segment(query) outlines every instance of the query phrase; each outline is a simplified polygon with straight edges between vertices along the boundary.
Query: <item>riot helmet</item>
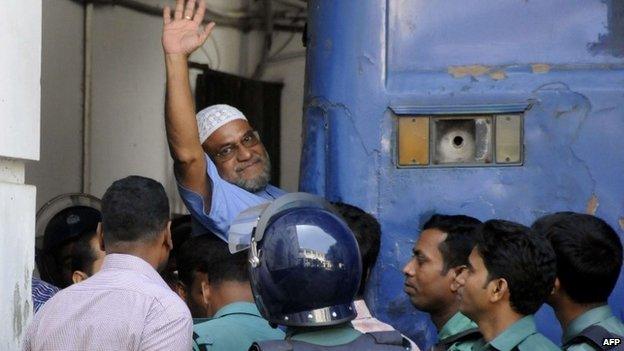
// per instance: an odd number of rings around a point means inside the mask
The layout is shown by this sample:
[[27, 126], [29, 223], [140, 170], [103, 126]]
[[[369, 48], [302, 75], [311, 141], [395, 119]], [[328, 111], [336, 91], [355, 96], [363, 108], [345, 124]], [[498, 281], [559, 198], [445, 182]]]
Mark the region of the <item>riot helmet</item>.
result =
[[101, 219], [101, 201], [93, 196], [81, 193], [71, 193], [57, 196], [42, 206], [36, 214], [36, 273], [40, 278], [61, 288], [68, 286], [71, 282], [71, 259], [72, 243], [78, 239], [81, 235], [94, 232]]
[[[295, 327], [312, 326], [329, 326], [343, 323], [355, 318], [356, 314], [353, 302], [361, 276], [361, 260], [358, 246], [354, 235], [339, 214], [322, 198], [304, 193], [290, 193], [270, 203], [259, 206], [239, 215], [238, 219], [244, 218], [253, 219], [251, 214], [256, 213], [256, 223], [248, 226], [252, 228], [249, 243], [250, 279], [255, 302], [263, 317], [271, 323]], [[237, 236], [230, 236], [230, 247], [241, 248], [240, 230]], [[241, 229], [240, 220], [234, 222], [240, 224], [232, 229]]]

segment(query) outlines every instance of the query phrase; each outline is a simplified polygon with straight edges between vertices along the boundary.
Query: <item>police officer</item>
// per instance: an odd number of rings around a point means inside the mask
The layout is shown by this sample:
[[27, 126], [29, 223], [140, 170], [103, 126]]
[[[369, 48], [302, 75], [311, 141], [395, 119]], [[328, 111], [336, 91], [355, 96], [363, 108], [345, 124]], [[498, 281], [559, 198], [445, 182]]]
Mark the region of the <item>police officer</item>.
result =
[[93, 196], [81, 193], [69, 193], [57, 196], [42, 206], [36, 216], [36, 260], [38, 273], [43, 280], [62, 288], [73, 284], [72, 275], [72, 256], [75, 243], [83, 236], [93, 236], [101, 219], [101, 201]]
[[468, 259], [476, 240], [476, 235], [475, 231], [481, 223], [478, 219], [463, 215], [451, 215], [435, 214], [426, 221], [413, 249], [413, 254], [410, 260], [403, 269], [405, 276], [405, 291], [413, 305], [418, 309], [429, 314], [432, 321], [438, 331], [438, 341], [432, 349], [438, 351], [471, 351], [473, 346], [481, 336], [476, 324], [459, 311], [458, 286], [454, 280], [466, 267]]
[[361, 264], [358, 246], [353, 234], [344, 222], [324, 200], [305, 193], [293, 193], [276, 200], [264, 210], [251, 237], [251, 247], [249, 251], [250, 269], [250, 278], [255, 301], [263, 317], [273, 324], [286, 326], [286, 340], [257, 342], [249, 350], [409, 350], [409, 343], [396, 331], [363, 334], [354, 329], [350, 322], [356, 315], [353, 300], [358, 288], [361, 275]]
[[460, 311], [475, 322], [484, 337], [473, 346], [472, 350], [495, 351], [537, 351], [561, 350], [537, 331], [533, 316], [551, 293], [554, 284], [556, 272], [555, 254], [549, 242], [523, 225], [503, 220], [489, 220], [477, 229], [477, 243], [468, 258], [468, 267], [456, 279], [459, 286]]
[[557, 258], [557, 276], [554, 290], [547, 302], [554, 310], [563, 330], [563, 349], [571, 351], [616, 350], [624, 350], [624, 325], [613, 313], [607, 302], [608, 298], [615, 286], [621, 271], [623, 259], [623, 248], [620, 239], [611, 226], [601, 219], [592, 215], [569, 212], [559, 212], [539, 218], [533, 225], [533, 229], [548, 238], [554, 248]]
[[185, 300], [194, 318], [193, 337], [193, 351], [216, 351], [247, 350], [254, 341], [283, 339], [284, 334], [280, 329], [272, 328], [266, 320], [262, 318], [253, 300], [249, 279], [246, 251], [230, 255], [226, 243], [213, 235], [203, 235], [189, 238], [181, 247], [177, 257], [178, 274], [184, 289]]

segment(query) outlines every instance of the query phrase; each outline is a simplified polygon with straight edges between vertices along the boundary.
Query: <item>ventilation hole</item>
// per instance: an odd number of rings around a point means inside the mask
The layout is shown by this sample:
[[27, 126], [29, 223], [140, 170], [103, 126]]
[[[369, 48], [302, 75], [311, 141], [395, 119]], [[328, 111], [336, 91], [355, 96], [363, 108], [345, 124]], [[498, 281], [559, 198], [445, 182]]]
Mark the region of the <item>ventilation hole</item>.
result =
[[455, 136], [452, 141], [454, 146], [457, 148], [461, 148], [463, 145], [464, 141], [463, 137], [459, 136]]

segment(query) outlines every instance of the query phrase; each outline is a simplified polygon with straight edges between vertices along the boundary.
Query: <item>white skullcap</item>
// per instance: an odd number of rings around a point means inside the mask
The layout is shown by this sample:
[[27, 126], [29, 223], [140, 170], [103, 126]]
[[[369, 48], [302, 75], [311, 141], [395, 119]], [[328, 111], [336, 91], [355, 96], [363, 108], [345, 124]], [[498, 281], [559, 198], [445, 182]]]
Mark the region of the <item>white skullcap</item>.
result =
[[238, 119], [247, 120], [242, 112], [234, 107], [224, 104], [216, 104], [218, 105], [213, 105], [206, 108], [197, 113], [196, 117], [199, 133], [200, 143], [202, 143], [214, 132], [220, 127], [229, 122]]

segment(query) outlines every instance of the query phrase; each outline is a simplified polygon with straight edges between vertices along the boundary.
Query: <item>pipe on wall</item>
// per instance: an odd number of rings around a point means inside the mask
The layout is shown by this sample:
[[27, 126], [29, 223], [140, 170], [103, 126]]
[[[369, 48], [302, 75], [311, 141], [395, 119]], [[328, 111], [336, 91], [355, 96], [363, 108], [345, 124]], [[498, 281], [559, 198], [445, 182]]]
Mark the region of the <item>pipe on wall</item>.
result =
[[91, 73], [92, 61], [92, 24], [94, 9], [93, 3], [86, 3], [84, 9], [85, 13], [84, 20], [84, 40], [83, 57], [84, 61], [83, 82], [83, 118], [82, 153], [82, 175], [81, 180], [83, 193], [90, 193], [91, 183], [91, 94], [91, 85], [92, 77]]

